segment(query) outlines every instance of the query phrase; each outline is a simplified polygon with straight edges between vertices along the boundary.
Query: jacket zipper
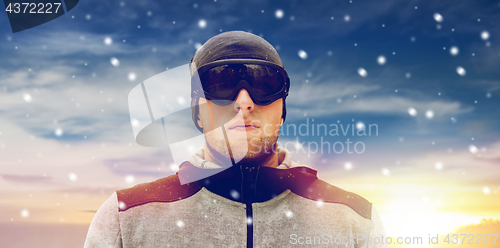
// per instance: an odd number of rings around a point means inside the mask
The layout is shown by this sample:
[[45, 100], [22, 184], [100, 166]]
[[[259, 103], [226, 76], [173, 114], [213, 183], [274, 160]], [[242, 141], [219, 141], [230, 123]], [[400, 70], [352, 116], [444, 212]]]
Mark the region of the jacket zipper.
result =
[[242, 173], [242, 183], [241, 187], [242, 197], [243, 202], [246, 204], [246, 213], [247, 235], [247, 248], [253, 248], [253, 215], [252, 204], [255, 200], [256, 188], [255, 184], [258, 173], [259, 167], [257, 166], [243, 167], [243, 165], [239, 165]]

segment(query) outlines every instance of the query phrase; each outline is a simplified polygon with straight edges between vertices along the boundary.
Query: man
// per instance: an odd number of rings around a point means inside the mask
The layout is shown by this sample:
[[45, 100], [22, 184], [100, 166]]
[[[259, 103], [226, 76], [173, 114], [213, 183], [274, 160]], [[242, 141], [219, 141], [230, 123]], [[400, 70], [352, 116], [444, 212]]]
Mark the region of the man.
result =
[[377, 213], [370, 203], [361, 197], [333, 186], [317, 178], [315, 170], [292, 161], [289, 151], [277, 146], [279, 130], [286, 117], [285, 99], [288, 94], [290, 82], [279, 55], [269, 43], [260, 37], [246, 32], [235, 31], [220, 34], [207, 41], [196, 53], [191, 61], [192, 83], [192, 117], [197, 128], [204, 133], [205, 143], [204, 148], [196, 152], [186, 161], [180, 165], [176, 175], [116, 192], [103, 204], [96, 214], [89, 229], [85, 247], [289, 247], [295, 245], [324, 245], [338, 247], [386, 247], [383, 227]]

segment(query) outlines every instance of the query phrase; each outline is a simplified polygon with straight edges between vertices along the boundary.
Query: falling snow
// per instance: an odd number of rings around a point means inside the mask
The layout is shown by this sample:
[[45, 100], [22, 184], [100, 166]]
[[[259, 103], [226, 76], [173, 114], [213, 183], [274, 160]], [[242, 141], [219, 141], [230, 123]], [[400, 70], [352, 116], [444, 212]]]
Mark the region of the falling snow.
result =
[[443, 168], [443, 164], [441, 162], [437, 162], [435, 165], [435, 169], [438, 170], [442, 170]]
[[111, 37], [106, 37], [104, 40], [104, 44], [109, 46], [109, 44], [110, 46], [113, 42]]
[[125, 202], [119, 201], [118, 207], [120, 208], [118, 209], [125, 210], [126, 208], [126, 204], [124, 203]]
[[364, 130], [365, 128], [365, 126], [363, 122], [359, 122], [356, 124], [356, 128], [359, 130]]
[[409, 109], [408, 107], [408, 112], [412, 117], [413, 115], [413, 117], [417, 115], [417, 110], [415, 108], [411, 107]]
[[456, 68], [456, 72], [461, 76], [465, 76], [466, 75], [466, 71], [463, 67], [459, 66]]
[[176, 224], [179, 228], [183, 228], [185, 225], [185, 224], [182, 220], [178, 220], [176, 223]]
[[352, 170], [353, 166], [351, 162], [346, 162], [344, 165], [344, 169], [348, 171]]
[[186, 99], [184, 97], [180, 96], [176, 98], [178, 99], [177, 100], [178, 104], [182, 105], [186, 104]]
[[54, 133], [57, 137], [61, 137], [63, 134], [64, 133], [62, 129], [61, 128], [57, 128], [54, 132]]
[[458, 47], [454, 46], [450, 48], [450, 54], [454, 56], [458, 55], [459, 54], [459, 50]]
[[200, 21], [199, 19], [198, 26], [198, 27], [203, 29], [204, 28], [208, 25], [207, 24], [206, 20], [202, 19]]
[[482, 189], [482, 191], [485, 195], [489, 195], [491, 192], [491, 191], [488, 187], [484, 186]]
[[136, 79], [136, 74], [134, 72], [130, 72], [128, 75], [128, 80], [131, 81], [135, 81]]
[[389, 176], [390, 174], [390, 170], [389, 169], [384, 167], [383, 169], [382, 167], [381, 173], [385, 176]]
[[428, 119], [432, 119], [434, 116], [434, 112], [431, 110], [427, 110], [426, 112], [426, 116]]
[[135, 127], [139, 127], [140, 125], [140, 123], [137, 119], [133, 118], [132, 117], [131, 122], [132, 126]]
[[175, 172], [178, 171], [179, 167], [177, 164], [173, 163], [170, 165], [170, 169]]
[[362, 77], [367, 77], [368, 73], [364, 68], [358, 68], [358, 74]]
[[74, 173], [70, 173], [69, 172], [68, 177], [71, 181], [76, 182], [78, 179], [77, 175]]
[[230, 191], [230, 194], [233, 199], [239, 199], [240, 195], [238, 192], [239, 191], [237, 191], [233, 189], [233, 190]]
[[113, 66], [118, 67], [120, 64], [119, 60], [117, 58], [113, 57], [110, 59], [110, 62]]
[[476, 154], [478, 152], [478, 148], [476, 146], [472, 145], [469, 146], [469, 151], [474, 154]]
[[284, 13], [283, 10], [279, 9], [275, 11], [275, 17], [279, 19], [283, 18], [284, 17]]
[[29, 217], [30, 214], [28, 210], [27, 209], [23, 209], [21, 212], [21, 217], [25, 218]]
[[482, 31], [480, 37], [481, 35], [481, 39], [486, 40], [488, 40], [490, 36], [489, 32], [487, 31]]
[[307, 54], [304, 50], [299, 50], [298, 52], [298, 56], [302, 59], [307, 59], [308, 55]]
[[434, 17], [434, 19], [438, 22], [442, 22], [443, 20], [443, 18], [441, 14], [437, 13], [435, 13], [433, 17]]
[[135, 181], [135, 177], [132, 175], [128, 175], [127, 177], [126, 175], [125, 181], [130, 184], [134, 183]]
[[380, 65], [384, 65], [386, 62], [386, 57], [382, 55], [380, 55], [377, 59], [377, 63]]
[[32, 102], [32, 98], [30, 94], [26, 93], [24, 95], [23, 93], [23, 98], [26, 102], [30, 103], [28, 102]]

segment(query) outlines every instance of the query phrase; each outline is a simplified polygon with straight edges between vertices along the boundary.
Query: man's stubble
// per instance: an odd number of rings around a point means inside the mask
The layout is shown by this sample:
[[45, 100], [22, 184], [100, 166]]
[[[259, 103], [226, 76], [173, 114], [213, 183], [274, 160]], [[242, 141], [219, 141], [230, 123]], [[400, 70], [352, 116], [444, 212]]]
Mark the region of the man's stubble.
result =
[[[237, 164], [258, 164], [264, 161], [274, 154], [277, 146], [278, 135], [274, 134], [269, 136], [251, 138], [250, 140], [246, 139], [245, 140], [239, 139], [235, 140], [230, 138], [227, 141], [223, 136], [219, 135], [216, 139], [215, 135], [205, 134], [206, 145], [208, 150], [213, 155], [215, 159], [224, 164], [221, 166], [232, 166], [232, 164], [227, 164], [222, 161], [232, 162], [229, 159], [240, 159], [237, 161], [233, 161]], [[247, 144], [241, 143], [246, 142]]]

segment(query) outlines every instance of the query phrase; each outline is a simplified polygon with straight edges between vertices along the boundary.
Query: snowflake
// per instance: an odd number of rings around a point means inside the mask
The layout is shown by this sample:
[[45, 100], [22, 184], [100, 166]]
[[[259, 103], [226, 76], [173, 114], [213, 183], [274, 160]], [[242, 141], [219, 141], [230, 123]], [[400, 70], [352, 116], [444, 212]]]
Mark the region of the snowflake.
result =
[[435, 165], [435, 169], [438, 170], [442, 170], [443, 168], [443, 164], [441, 162], [437, 162]]
[[183, 228], [185, 225], [185, 224], [182, 220], [178, 220], [176, 223], [176, 224], [179, 228]]
[[441, 14], [437, 13], [435, 13], [433, 17], [434, 17], [434, 19], [438, 22], [442, 22], [443, 20], [443, 18]]
[[117, 58], [113, 57], [110, 59], [110, 62], [113, 66], [118, 67], [120, 64], [119, 60]]
[[202, 19], [200, 20], [199, 20], [198, 24], [199, 28], [203, 28], [202, 29], [206, 27], [207, 23], [206, 20]]
[[434, 116], [434, 112], [431, 110], [427, 110], [426, 115], [426, 116], [428, 119], [432, 119]]
[[110, 46], [113, 42], [111, 37], [106, 37], [104, 40], [104, 44], [109, 46], [109, 44]]
[[61, 137], [63, 134], [64, 133], [62, 129], [61, 128], [57, 128], [54, 132], [55, 135], [59, 137]]
[[384, 176], [389, 176], [390, 174], [390, 170], [389, 169], [384, 167], [381, 171]]
[[490, 35], [488, 31], [482, 31], [481, 34], [481, 38], [484, 40], [488, 40]]
[[23, 93], [23, 98], [27, 103], [28, 101], [28, 103], [32, 101], [32, 98], [30, 94], [26, 93], [24, 95]]
[[70, 180], [74, 182], [78, 180], [78, 178], [76, 174], [74, 173], [69, 173], [68, 176]]
[[134, 72], [130, 72], [128, 75], [129, 82], [130, 81], [135, 81], [136, 79], [136, 74]]
[[409, 108], [408, 109], [408, 113], [412, 116], [414, 117], [415, 116], [418, 114], [416, 109], [412, 107], [411, 107]]
[[377, 59], [378, 64], [380, 65], [384, 65], [386, 62], [386, 57], [382, 55], [380, 55]]
[[367, 72], [364, 68], [358, 68], [358, 74], [363, 77], [367, 77], [368, 73]]
[[302, 59], [307, 59], [308, 55], [307, 54], [304, 50], [299, 50], [298, 52], [298, 56]]
[[284, 17], [284, 13], [283, 10], [279, 9], [275, 11], [275, 17], [279, 19], [283, 18]]

